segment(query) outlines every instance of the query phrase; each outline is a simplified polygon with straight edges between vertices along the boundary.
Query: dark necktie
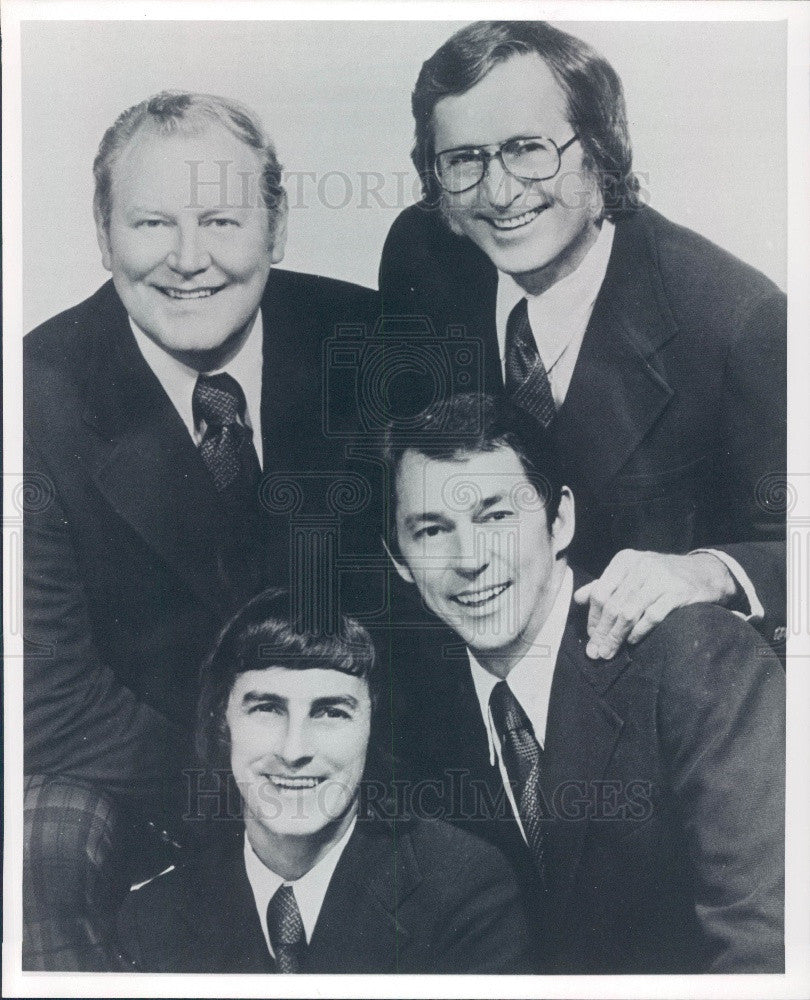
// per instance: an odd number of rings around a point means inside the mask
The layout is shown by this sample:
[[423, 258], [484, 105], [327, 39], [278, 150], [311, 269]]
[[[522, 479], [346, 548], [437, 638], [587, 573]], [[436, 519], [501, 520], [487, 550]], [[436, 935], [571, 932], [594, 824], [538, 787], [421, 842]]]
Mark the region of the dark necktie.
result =
[[255, 495], [260, 473], [257, 456], [252, 440], [252, 430], [245, 425], [246, 402], [243, 390], [237, 381], [225, 372], [213, 376], [199, 375], [192, 396], [192, 408], [195, 425], [205, 421], [206, 427], [199, 449], [204, 462], [214, 481], [217, 491], [224, 495], [233, 491]]
[[218, 577], [224, 599], [233, 611], [267, 584], [270, 561], [267, 533], [267, 519], [259, 500], [259, 486], [261, 474], [251, 429], [245, 425], [246, 401], [241, 385], [226, 372], [213, 376], [199, 375], [192, 396], [193, 417], [197, 426], [205, 420], [205, 428], [199, 451], [223, 504], [222, 535], [221, 547], [217, 554]]
[[291, 886], [282, 884], [268, 903], [267, 916], [267, 926], [279, 973], [299, 973], [301, 969], [306, 940], [301, 915]]
[[532, 726], [522, 707], [505, 681], [499, 681], [492, 690], [489, 703], [493, 721], [500, 740], [502, 759], [510, 782], [520, 818], [533, 859], [542, 881], [545, 882], [545, 865], [539, 784], [543, 759], [543, 751], [536, 740]]
[[547, 372], [538, 351], [528, 318], [528, 303], [525, 297], [511, 310], [507, 323], [505, 345], [505, 388], [507, 397], [518, 407], [528, 413], [544, 428], [548, 428], [557, 413]]

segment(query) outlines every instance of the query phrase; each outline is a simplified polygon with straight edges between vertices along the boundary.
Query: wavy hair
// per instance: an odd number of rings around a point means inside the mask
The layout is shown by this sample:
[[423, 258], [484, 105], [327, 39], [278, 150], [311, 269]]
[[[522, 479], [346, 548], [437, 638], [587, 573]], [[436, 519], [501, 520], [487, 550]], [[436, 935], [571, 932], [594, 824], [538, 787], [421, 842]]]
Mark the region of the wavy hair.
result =
[[491, 22], [480, 21], [462, 28], [438, 49], [422, 66], [412, 96], [412, 110], [415, 123], [415, 145], [412, 152], [412, 160], [421, 179], [424, 199], [431, 208], [440, 205], [443, 193], [433, 170], [435, 153], [433, 113], [437, 103], [445, 96], [463, 94], [486, 76], [495, 65], [517, 55], [536, 53], [544, 60], [566, 96], [568, 119], [585, 152], [585, 166], [596, 178], [602, 193], [606, 217], [613, 220], [636, 210], [640, 204], [638, 180], [632, 171], [632, 150], [628, 130], [624, 94], [620, 79], [608, 62], [585, 42], [544, 22], [512, 21]]

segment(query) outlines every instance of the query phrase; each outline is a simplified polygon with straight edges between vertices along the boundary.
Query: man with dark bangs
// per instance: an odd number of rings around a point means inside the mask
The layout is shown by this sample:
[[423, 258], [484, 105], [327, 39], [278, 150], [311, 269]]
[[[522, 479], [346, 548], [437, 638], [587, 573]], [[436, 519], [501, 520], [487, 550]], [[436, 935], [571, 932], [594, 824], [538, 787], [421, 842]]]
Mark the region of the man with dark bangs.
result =
[[119, 917], [122, 948], [136, 970], [155, 972], [403, 973], [488, 973], [525, 971], [526, 934], [515, 881], [498, 850], [446, 824], [399, 816], [378, 808], [376, 814], [359, 813], [361, 782], [376, 752], [367, 759], [380, 683], [370, 637], [358, 623], [343, 617], [335, 635], [317, 635], [290, 618], [290, 594], [271, 589], [249, 602], [224, 628], [202, 670], [197, 735], [199, 754], [211, 770], [229, 773], [238, 788], [244, 823], [222, 822], [212, 851], [187, 867], [165, 874], [130, 894]]

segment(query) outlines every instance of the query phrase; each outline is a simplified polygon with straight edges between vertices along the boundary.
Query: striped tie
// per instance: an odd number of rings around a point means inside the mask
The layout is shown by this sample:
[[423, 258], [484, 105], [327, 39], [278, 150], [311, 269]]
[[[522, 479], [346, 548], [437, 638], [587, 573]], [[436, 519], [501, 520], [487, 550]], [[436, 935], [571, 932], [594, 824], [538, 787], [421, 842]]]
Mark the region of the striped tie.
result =
[[267, 922], [268, 932], [275, 956], [278, 972], [287, 974], [300, 972], [306, 941], [301, 915], [291, 886], [282, 884], [269, 902], [267, 912]]
[[541, 880], [545, 883], [545, 864], [539, 782], [543, 763], [543, 751], [536, 740], [532, 726], [522, 707], [505, 681], [499, 681], [492, 690], [489, 703], [493, 721], [501, 743], [501, 753], [530, 851]]
[[507, 322], [505, 348], [505, 386], [506, 394], [516, 406], [528, 413], [545, 429], [549, 427], [557, 413], [547, 372], [538, 351], [528, 318], [528, 303], [525, 297], [512, 309]]

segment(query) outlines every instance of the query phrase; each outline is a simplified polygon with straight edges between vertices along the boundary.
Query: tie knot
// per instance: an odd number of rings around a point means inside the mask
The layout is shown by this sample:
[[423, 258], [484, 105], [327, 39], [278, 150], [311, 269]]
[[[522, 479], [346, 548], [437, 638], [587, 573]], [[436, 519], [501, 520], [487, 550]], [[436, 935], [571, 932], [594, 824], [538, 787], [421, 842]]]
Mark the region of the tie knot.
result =
[[226, 373], [221, 373], [213, 376], [199, 375], [193, 391], [192, 400], [193, 417], [197, 425], [203, 420], [209, 427], [224, 426], [243, 422], [245, 418], [246, 404], [245, 395], [238, 381]]
[[282, 884], [268, 903], [267, 918], [268, 932], [275, 951], [278, 957], [280, 949], [303, 945], [305, 941], [303, 924], [292, 886]]
[[520, 300], [512, 309], [507, 320], [507, 338], [510, 332], [514, 337], [519, 333], [526, 333], [526, 327], [530, 333], [531, 329], [528, 314], [528, 299], [524, 296]]
[[500, 681], [493, 687], [490, 697], [490, 710], [498, 733], [525, 731], [533, 733], [531, 723], [519, 702], [505, 681]]

